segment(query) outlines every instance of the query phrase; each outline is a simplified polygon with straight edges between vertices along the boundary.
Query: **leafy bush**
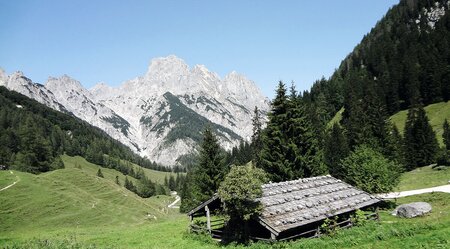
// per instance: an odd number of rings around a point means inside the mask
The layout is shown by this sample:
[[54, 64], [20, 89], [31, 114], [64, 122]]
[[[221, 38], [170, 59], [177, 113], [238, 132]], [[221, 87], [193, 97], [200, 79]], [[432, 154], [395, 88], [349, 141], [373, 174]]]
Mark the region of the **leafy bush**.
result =
[[262, 210], [262, 206], [256, 199], [262, 195], [262, 190], [261, 186], [267, 179], [266, 173], [261, 169], [249, 165], [247, 166], [233, 166], [218, 189], [218, 194], [220, 198], [225, 205], [225, 213], [228, 219], [227, 232], [232, 240], [246, 241], [248, 237], [248, 233], [247, 222], [259, 214]]
[[356, 148], [357, 149], [347, 157], [341, 161], [341, 168], [343, 168], [345, 172], [344, 181], [370, 193], [381, 193], [390, 191], [399, 183], [400, 172], [401, 166], [395, 162], [388, 160], [380, 153], [364, 145]]

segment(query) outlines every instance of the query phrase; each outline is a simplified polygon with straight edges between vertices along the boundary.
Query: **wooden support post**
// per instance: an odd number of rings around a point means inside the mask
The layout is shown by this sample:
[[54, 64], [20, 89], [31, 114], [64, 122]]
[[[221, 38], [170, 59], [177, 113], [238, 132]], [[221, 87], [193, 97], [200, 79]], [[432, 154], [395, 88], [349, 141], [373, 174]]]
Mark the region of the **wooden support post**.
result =
[[207, 205], [206, 204], [205, 208], [207, 220], [207, 228], [209, 232], [210, 234], [211, 232], [211, 222], [210, 215], [210, 211]]
[[376, 219], [379, 224], [380, 221], [379, 213], [379, 209], [377, 206], [375, 211], [376, 213]]
[[276, 235], [273, 233], [271, 233], [271, 239], [272, 241], [276, 241]]

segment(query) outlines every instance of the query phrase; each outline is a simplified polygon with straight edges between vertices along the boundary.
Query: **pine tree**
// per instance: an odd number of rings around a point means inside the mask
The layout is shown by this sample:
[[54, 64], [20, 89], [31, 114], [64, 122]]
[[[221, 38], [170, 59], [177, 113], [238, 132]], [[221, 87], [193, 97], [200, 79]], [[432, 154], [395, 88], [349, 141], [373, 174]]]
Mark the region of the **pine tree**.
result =
[[129, 178], [125, 177], [124, 187], [129, 190], [136, 193], [136, 188], [132, 182], [133, 181], [131, 181], [127, 179]]
[[182, 199], [182, 204], [183, 210], [187, 210], [210, 198], [217, 190], [221, 181], [222, 181], [227, 172], [225, 165], [224, 157], [217, 138], [213, 133], [210, 126], [206, 126], [203, 135], [199, 158], [199, 162], [192, 171], [188, 172], [188, 180], [184, 189], [185, 192], [183, 194], [185, 199]]
[[96, 175], [99, 177], [104, 178], [104, 177], [100, 168], [99, 168]]
[[425, 166], [435, 162], [438, 149], [438, 144], [435, 133], [430, 125], [424, 109], [420, 106], [419, 107], [411, 108], [408, 112], [404, 134], [404, 145], [405, 161], [407, 169], [410, 170], [420, 166]]
[[280, 81], [276, 92], [276, 96], [272, 103], [272, 108], [268, 116], [269, 120], [262, 136], [262, 148], [259, 157], [260, 167], [266, 172], [268, 173], [269, 177], [272, 181], [281, 181], [292, 178], [293, 176], [292, 168], [288, 166], [289, 162], [285, 159], [285, 153], [287, 150], [287, 142], [285, 138], [285, 135], [287, 131], [287, 116], [288, 102], [285, 85]]
[[305, 111], [305, 108], [297, 94], [294, 87], [291, 88], [291, 93], [289, 97], [286, 96], [286, 90], [284, 84], [280, 82], [277, 90], [277, 94], [272, 104], [272, 109], [269, 115], [269, 120], [262, 137], [262, 148], [260, 154], [260, 167], [266, 171], [272, 181], [283, 181], [322, 174], [326, 171], [325, 166], [322, 161], [322, 155], [309, 118]]
[[444, 144], [447, 150], [450, 150], [450, 127], [446, 118], [443, 125], [443, 138]]
[[294, 85], [292, 86], [288, 103], [287, 118], [287, 126], [286, 139], [288, 147], [285, 157], [289, 163], [289, 167], [292, 167], [293, 174], [291, 178], [287, 178], [284, 180], [299, 179], [297, 178], [316, 176], [326, 172], [326, 167], [323, 163], [322, 152], [319, 147], [317, 137], [321, 137], [320, 132], [319, 132], [313, 128], [310, 118], [306, 113], [305, 106], [297, 95]]
[[176, 186], [175, 179], [173, 175], [170, 175], [168, 183], [168, 187], [171, 191], [175, 191], [176, 190]]
[[252, 118], [253, 132], [251, 139], [252, 153], [253, 164], [258, 166], [260, 165], [259, 156], [262, 146], [261, 141], [262, 125], [261, 120], [261, 116], [259, 110], [257, 106], [255, 106], [253, 120]]
[[345, 173], [340, 164], [341, 160], [345, 158], [349, 154], [350, 150], [349, 150], [346, 138], [343, 133], [343, 131], [339, 124], [335, 123], [332, 127], [328, 133], [325, 140], [324, 157], [324, 163], [328, 166], [328, 170], [332, 176], [340, 179], [344, 179]]

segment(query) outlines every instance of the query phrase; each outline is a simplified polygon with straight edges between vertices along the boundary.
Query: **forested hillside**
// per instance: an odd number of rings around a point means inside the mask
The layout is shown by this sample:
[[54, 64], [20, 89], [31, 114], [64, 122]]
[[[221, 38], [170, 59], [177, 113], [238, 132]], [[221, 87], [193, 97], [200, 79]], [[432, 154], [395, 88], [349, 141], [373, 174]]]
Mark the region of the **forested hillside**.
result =
[[[378, 102], [386, 113], [391, 115], [414, 104], [420, 103], [426, 105], [437, 102], [450, 100], [450, 21], [448, 1], [444, 0], [435, 1], [423, 0], [402, 0], [398, 5], [393, 7], [362, 40], [360, 44], [344, 59], [339, 67], [330, 79], [323, 79], [316, 82], [310, 90], [304, 93], [304, 99], [313, 102], [315, 107], [324, 119], [331, 119], [338, 110], [345, 106], [344, 118], [351, 116], [354, 105], [359, 105], [358, 101], [369, 96]], [[361, 108], [370, 108], [362, 103]]]
[[78, 155], [85, 157], [88, 161], [101, 165], [110, 166], [112, 160], [105, 161], [105, 154], [109, 155], [109, 158], [118, 158], [130, 161], [149, 168], [164, 169], [151, 162], [136, 155], [128, 148], [110, 137], [104, 132], [77, 118], [51, 109], [18, 93], [0, 87], [0, 164], [10, 168], [33, 173], [44, 172], [64, 167], [59, 156], [65, 153], [72, 156]]

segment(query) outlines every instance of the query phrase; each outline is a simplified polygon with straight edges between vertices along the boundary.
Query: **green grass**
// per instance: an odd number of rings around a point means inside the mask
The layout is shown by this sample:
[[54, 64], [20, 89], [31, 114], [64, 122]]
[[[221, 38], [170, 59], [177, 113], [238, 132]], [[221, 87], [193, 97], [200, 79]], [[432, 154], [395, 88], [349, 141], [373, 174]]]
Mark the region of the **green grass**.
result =
[[9, 170], [7, 171], [0, 171], [3, 176], [3, 177], [0, 178], [0, 189], [1, 189], [9, 185], [18, 180], [16, 176], [12, 174], [11, 175]]
[[[139, 166], [139, 165], [123, 160], [121, 160], [122, 163], [131, 165], [135, 168], [133, 169], [141, 168], [143, 168], [142, 169], [147, 177], [154, 182], [156, 182], [160, 184], [164, 184], [164, 180], [167, 176], [167, 180], [170, 176], [176, 177], [177, 174], [172, 172], [166, 172], [149, 169], [142, 167]], [[179, 173], [182, 174], [187, 174], [185, 173]]]
[[[188, 219], [184, 214], [180, 214], [175, 210], [167, 210], [166, 205], [172, 200], [168, 195], [143, 199], [114, 183], [117, 174], [122, 180], [124, 176], [114, 170], [101, 168], [105, 178], [100, 178], [95, 175], [98, 169], [98, 165], [93, 165], [78, 157], [62, 157], [67, 168], [43, 174], [37, 175], [14, 171], [14, 175], [19, 177], [20, 181], [10, 189], [0, 192], [0, 248], [217, 248], [223, 247], [208, 238], [187, 234]], [[227, 248], [319, 248], [323, 249], [332, 248], [450, 248], [450, 194], [440, 193], [431, 193], [397, 199], [397, 204], [415, 201], [428, 201], [434, 209], [429, 215], [412, 219], [402, 219], [390, 215], [391, 209], [380, 211], [381, 223], [372, 222], [363, 226], [339, 231], [337, 235], [330, 237], [325, 236], [318, 239], [305, 239], [283, 243], [270, 244], [256, 243], [247, 247], [231, 245]], [[416, 188], [420, 181], [440, 185], [440, 180], [448, 176], [449, 171], [434, 171], [428, 167], [424, 167], [419, 170], [405, 173], [400, 184], [404, 189]], [[0, 171], [0, 183], [7, 185], [15, 179], [8, 171]]]
[[442, 185], [450, 184], [450, 167], [446, 167], [445, 169], [438, 170], [434, 169], [430, 166], [424, 166], [426, 167], [421, 167], [409, 172], [402, 174], [399, 185], [397, 186], [396, 190], [399, 191], [411, 190], [418, 189], [434, 187]]
[[340, 123], [340, 122], [342, 119], [342, 115], [344, 111], [344, 107], [342, 107], [335, 115], [332, 119], [327, 125], [327, 128], [331, 128], [335, 123]]
[[[339, 231], [337, 235], [330, 237], [326, 236], [318, 239], [305, 239], [271, 245], [263, 243], [256, 243], [247, 247], [239, 246], [227, 246], [231, 248], [247, 248], [251, 249], [262, 248], [320, 248], [324, 249], [331, 248], [450, 248], [450, 211], [448, 207], [450, 203], [450, 194], [438, 193], [432, 193], [397, 199], [398, 204], [416, 201], [428, 201], [433, 207], [433, 211], [428, 215], [412, 219], [406, 219], [395, 217], [389, 214], [391, 210], [380, 210], [381, 223], [371, 222], [363, 226]], [[74, 245], [87, 248], [90, 246], [100, 248], [221, 248], [218, 243], [205, 238], [188, 235], [187, 230], [188, 221], [186, 216], [176, 215], [161, 221], [137, 225], [103, 227], [95, 228], [67, 229], [20, 238], [2, 240], [4, 244], [23, 246], [34, 246], [38, 248], [47, 248], [39, 245], [45, 243], [61, 247]]]
[[[443, 140], [442, 136], [443, 132], [443, 123], [446, 118], [450, 123], [450, 101], [448, 102], [442, 102], [429, 105], [424, 108], [426, 112], [433, 130], [436, 132], [437, 138], [440, 145], [443, 145]], [[408, 110], [404, 110], [395, 114], [390, 117], [390, 121], [398, 128], [402, 135], [404, 129]], [[342, 119], [342, 114], [345, 108], [341, 108], [335, 115], [326, 127], [330, 128], [334, 123], [339, 123]]]
[[[445, 119], [450, 120], [450, 101], [448, 102], [442, 102], [434, 104], [429, 105], [424, 108], [426, 112], [431, 125], [434, 131], [436, 132], [437, 138], [440, 144], [443, 145], [443, 140], [442, 136], [443, 132], [443, 124]], [[407, 110], [403, 110], [390, 117], [391, 122], [396, 125], [400, 132], [403, 133], [407, 116]]]
[[[63, 157], [67, 168], [38, 175], [15, 171], [14, 175], [20, 178], [19, 182], [11, 188], [0, 192], [0, 238], [15, 238], [25, 235], [44, 234], [63, 229], [73, 229], [98, 228], [114, 226], [122, 226], [147, 224], [166, 217], [169, 212], [173, 213], [176, 211], [167, 209], [166, 205], [174, 200], [170, 196], [158, 196], [146, 199], [141, 198], [114, 182], [117, 174], [122, 181], [125, 177], [120, 173], [111, 169], [102, 169], [105, 178], [96, 177], [98, 166], [91, 164], [80, 158]], [[9, 171], [0, 171], [0, 183], [9, 182], [11, 175]], [[76, 163], [81, 169], [74, 167]]]

